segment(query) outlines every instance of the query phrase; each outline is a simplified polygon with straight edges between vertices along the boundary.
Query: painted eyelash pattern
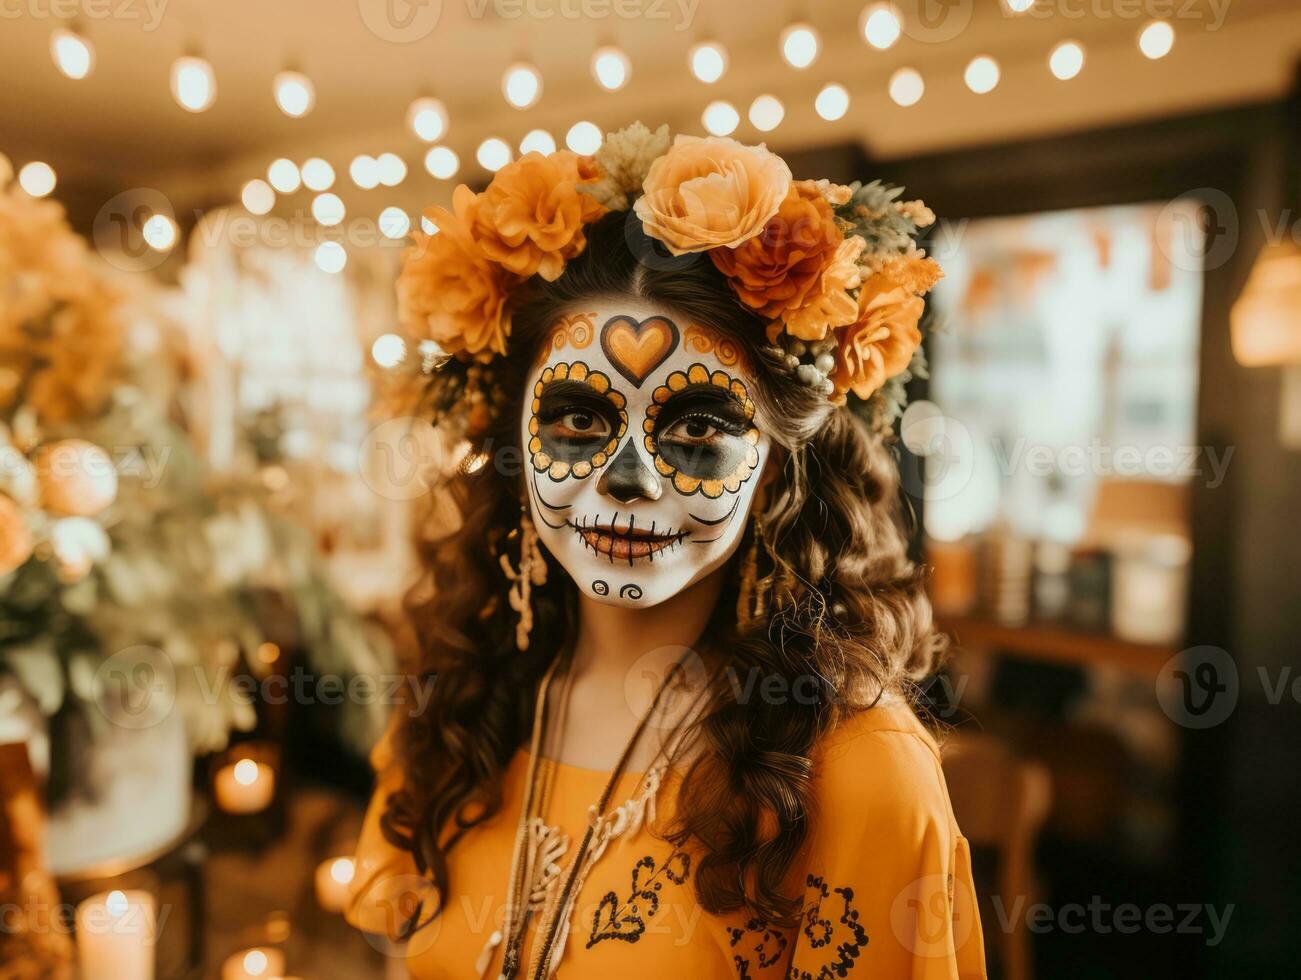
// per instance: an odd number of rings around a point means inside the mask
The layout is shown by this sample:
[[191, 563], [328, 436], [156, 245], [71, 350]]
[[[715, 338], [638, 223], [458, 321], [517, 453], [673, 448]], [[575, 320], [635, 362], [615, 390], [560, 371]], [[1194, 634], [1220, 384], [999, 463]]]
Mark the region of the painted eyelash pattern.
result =
[[720, 370], [711, 372], [702, 363], [694, 363], [685, 371], [673, 371], [652, 394], [652, 403], [647, 409], [643, 424], [645, 449], [652, 455], [656, 470], [663, 476], [671, 479], [676, 490], [685, 495], [700, 493], [709, 498], [719, 498], [725, 491], [735, 493], [750, 477], [758, 466], [759, 458], [758, 448], [759, 430], [752, 424], [742, 437], [749, 443], [745, 455], [733, 471], [720, 479], [704, 479], [683, 473], [661, 455], [655, 435], [656, 422], [664, 405], [672, 395], [690, 385], [711, 384], [728, 391], [741, 401], [746, 419], [752, 423], [755, 412], [755, 406], [744, 383]]
[[[657, 531], [657, 524], [653, 522], [647, 532], [671, 539], [667, 543], [643, 556], [628, 555], [627, 563], [631, 566], [643, 558], [653, 564], [656, 557], [670, 553], [684, 542], [689, 532], [670, 529]], [[600, 515], [598, 514], [590, 519], [568, 520], [565, 523], [572, 528], [584, 546], [599, 557], [608, 558], [612, 566], [616, 561], [612, 550], [600, 549], [585, 534], [599, 529]], [[617, 537], [626, 536], [630, 538], [635, 527], [635, 515], [630, 514], [628, 528], [624, 535], [613, 535]], [[619, 512], [616, 511], [609, 523], [610, 528], [617, 527]]]
[[[615, 450], [627, 429], [628, 421], [625, 397], [611, 387], [610, 377], [599, 371], [591, 370], [586, 363], [578, 361], [571, 363], [560, 363], [545, 369], [535, 384], [528, 427], [530, 437], [528, 445], [532, 466], [539, 472], [547, 472], [551, 480], [558, 482], [571, 475], [581, 480], [604, 465]], [[540, 436], [541, 424], [538, 414], [541, 408], [541, 397], [548, 383], [559, 380], [570, 380], [584, 383], [606, 399], [617, 410], [619, 422], [617, 429], [608, 441], [589, 459], [572, 462], [554, 459], [543, 448]]]

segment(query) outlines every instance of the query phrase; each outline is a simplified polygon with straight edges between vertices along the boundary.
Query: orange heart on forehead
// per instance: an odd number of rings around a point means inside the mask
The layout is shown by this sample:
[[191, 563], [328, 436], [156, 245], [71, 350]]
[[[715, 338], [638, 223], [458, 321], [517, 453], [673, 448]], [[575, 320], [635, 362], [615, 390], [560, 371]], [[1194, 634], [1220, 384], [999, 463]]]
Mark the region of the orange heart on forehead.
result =
[[601, 348], [616, 371], [639, 388], [649, 375], [672, 354], [679, 344], [679, 332], [676, 324], [668, 318], [658, 315], [639, 321], [627, 315], [618, 315], [608, 320], [601, 330]]

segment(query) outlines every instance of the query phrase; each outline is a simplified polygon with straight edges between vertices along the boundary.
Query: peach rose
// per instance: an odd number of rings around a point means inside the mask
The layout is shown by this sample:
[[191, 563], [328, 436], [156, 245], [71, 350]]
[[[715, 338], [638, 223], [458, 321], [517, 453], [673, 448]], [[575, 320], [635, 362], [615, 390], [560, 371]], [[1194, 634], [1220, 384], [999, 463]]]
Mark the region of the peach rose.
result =
[[679, 135], [668, 152], [653, 163], [643, 185], [643, 195], [633, 206], [647, 234], [663, 242], [672, 254], [678, 255], [722, 247], [736, 247], [760, 232], [779, 210], [791, 184], [791, 173], [785, 162], [762, 145], [749, 147], [729, 138], [702, 138]]
[[776, 214], [761, 232], [735, 248], [719, 248], [708, 252], [714, 263], [727, 277], [742, 303], [768, 318], [776, 318], [802, 305], [824, 270], [833, 260], [843, 238], [832, 209], [818, 185], [811, 181], [794, 182]]
[[595, 198], [578, 190], [581, 185], [594, 185], [602, 175], [595, 162], [565, 149], [546, 156], [533, 151], [499, 170], [485, 192], [479, 198], [472, 233], [485, 255], [522, 279], [538, 274], [548, 281], [555, 281], [563, 271], [566, 261], [580, 254], [586, 245], [584, 227], [607, 212]]
[[442, 207], [432, 209], [428, 216], [440, 231], [432, 236], [417, 234], [416, 245], [407, 251], [397, 283], [400, 319], [414, 337], [433, 339], [446, 353], [488, 360], [495, 353], [504, 355], [511, 325], [506, 304], [507, 293], [517, 280], [486, 256], [472, 235], [480, 199], [463, 184], [454, 192], [452, 213]]
[[924, 309], [924, 301], [903, 285], [883, 275], [874, 275], [864, 283], [858, 297], [859, 315], [854, 322], [837, 331], [838, 348], [835, 353], [836, 365], [831, 377], [835, 390], [834, 401], [843, 402], [846, 392], [851, 390], [860, 398], [867, 399], [890, 378], [906, 369], [922, 339], [918, 325]]
[[803, 303], [797, 308], [787, 312], [782, 320], [769, 327], [769, 339], [774, 340], [783, 329], [792, 336], [805, 341], [823, 340], [829, 330], [854, 322], [859, 312], [858, 305], [850, 291], [858, 287], [861, 280], [858, 264], [859, 258], [866, 245], [864, 239], [855, 235], [844, 239], [838, 246], [834, 254], [822, 270], [817, 282], [808, 292]]
[[0, 575], [8, 574], [24, 564], [31, 554], [33, 545], [32, 537], [18, 505], [7, 496], [0, 494]]

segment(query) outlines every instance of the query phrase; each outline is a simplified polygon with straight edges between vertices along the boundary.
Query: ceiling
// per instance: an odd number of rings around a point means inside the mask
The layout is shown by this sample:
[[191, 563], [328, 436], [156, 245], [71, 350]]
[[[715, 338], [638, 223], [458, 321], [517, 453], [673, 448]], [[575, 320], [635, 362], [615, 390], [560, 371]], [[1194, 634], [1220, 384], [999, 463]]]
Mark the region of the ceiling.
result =
[[[895, 0], [905, 19], [905, 36], [887, 52], [868, 47], [857, 30], [862, 2], [756, 2], [752, 0], [414, 0], [6, 0], [0, 14], [0, 150], [19, 165], [32, 157], [48, 160], [69, 187], [85, 181], [103, 187], [155, 186], [186, 205], [233, 196], [275, 156], [325, 156], [341, 173], [354, 153], [393, 150], [406, 158], [413, 174], [397, 192], [348, 190], [350, 196], [387, 193], [399, 203], [439, 199], [448, 191], [419, 167], [425, 147], [402, 127], [406, 106], [418, 93], [436, 94], [448, 104], [452, 122], [447, 142], [462, 156], [462, 176], [473, 176], [474, 147], [489, 134], [515, 141], [539, 125], [560, 136], [579, 118], [613, 129], [635, 118], [698, 133], [701, 111], [710, 100], [725, 97], [744, 111], [755, 96], [769, 91], [786, 102], [786, 120], [766, 136], [743, 122], [736, 135], [783, 149], [858, 141], [877, 159], [1129, 121], [1281, 96], [1290, 87], [1301, 44], [1301, 4], [1288, 0], [1041, 0], [1030, 14], [1010, 15], [999, 0]], [[97, 48], [97, 65], [88, 79], [74, 82], [56, 72], [48, 51], [59, 5], [83, 9], [82, 25]], [[218, 80], [218, 99], [210, 111], [192, 116], [173, 103], [167, 86], [170, 62], [192, 48], [213, 62]], [[271, 100], [271, 78], [291, 62], [316, 82], [317, 107], [300, 121], [283, 116]], [[539, 66], [546, 84], [540, 104], [522, 113], [505, 105], [499, 84], [505, 66], [521, 58]], [[799, 14], [820, 30], [825, 48], [808, 70], [792, 70], [778, 55], [778, 35]], [[619, 93], [605, 93], [590, 79], [590, 52], [606, 42], [622, 46], [633, 60], [633, 80]], [[732, 54], [730, 72], [713, 87], [696, 81], [685, 69], [688, 47], [705, 36], [721, 40]], [[1177, 38], [1172, 54], [1157, 62], [1142, 58], [1134, 39], [1148, 12], [1173, 11]], [[1079, 78], [1060, 83], [1045, 68], [1050, 47], [1068, 37], [1084, 43], [1088, 60]], [[888, 100], [886, 82], [904, 64], [920, 70], [928, 85], [922, 102], [906, 110]], [[965, 63], [982, 52], [999, 59], [1002, 83], [988, 95], [974, 95], [961, 83]], [[833, 124], [819, 119], [811, 108], [816, 92], [830, 80], [846, 85], [853, 99], [849, 116]]]

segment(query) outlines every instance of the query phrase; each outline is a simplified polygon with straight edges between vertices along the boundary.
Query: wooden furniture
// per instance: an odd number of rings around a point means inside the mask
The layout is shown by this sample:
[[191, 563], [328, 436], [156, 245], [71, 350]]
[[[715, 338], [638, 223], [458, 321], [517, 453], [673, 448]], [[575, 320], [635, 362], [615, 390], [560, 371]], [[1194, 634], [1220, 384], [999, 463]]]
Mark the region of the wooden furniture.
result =
[[1009, 653], [1029, 659], [1075, 666], [1106, 666], [1118, 668], [1145, 678], [1155, 679], [1169, 660], [1177, 654], [1178, 648], [1130, 642], [1108, 634], [1087, 632], [1060, 625], [1032, 622], [1022, 626], [1008, 626], [990, 619], [972, 616], [940, 617], [938, 626], [953, 637], [953, 646], [960, 652], [971, 651], [994, 654]]
[[[957, 821], [973, 850], [991, 852], [997, 860], [991, 897], [1000, 903], [994, 916], [987, 907], [981, 911], [987, 951], [1000, 963], [1002, 980], [1030, 980], [1032, 973], [1030, 942], [1026, 912], [1036, 899], [1033, 866], [1035, 844], [1051, 803], [1051, 782], [1044, 767], [1018, 759], [1004, 742], [990, 735], [953, 735], [944, 742], [943, 767]], [[977, 890], [988, 889], [990, 882], [977, 880]]]

